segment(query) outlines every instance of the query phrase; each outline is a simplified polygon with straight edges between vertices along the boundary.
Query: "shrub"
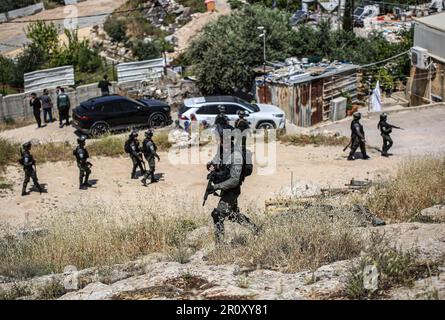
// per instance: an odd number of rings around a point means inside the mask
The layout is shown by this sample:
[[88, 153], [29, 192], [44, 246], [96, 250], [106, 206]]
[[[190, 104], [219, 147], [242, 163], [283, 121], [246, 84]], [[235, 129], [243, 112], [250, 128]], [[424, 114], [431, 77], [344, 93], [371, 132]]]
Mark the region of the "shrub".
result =
[[421, 210], [436, 204], [445, 202], [445, 157], [423, 157], [423, 158], [407, 160], [400, 165], [394, 177], [388, 179], [377, 184], [375, 189], [366, 199], [367, 205], [372, 212], [391, 222], [412, 221]]
[[113, 17], [115, 16], [109, 16], [104, 23], [104, 29], [111, 38], [112, 40], [116, 42], [120, 42], [126, 40], [126, 35], [127, 27], [125, 22], [124, 19]]
[[295, 134], [297, 135], [283, 135], [279, 137], [279, 140], [284, 143], [298, 146], [313, 145], [317, 146], [322, 145], [332, 146], [345, 145], [349, 142], [349, 138], [343, 136], [313, 135]]
[[155, 42], [151, 41], [136, 40], [131, 43], [131, 48], [133, 52], [133, 53], [138, 59], [139, 60], [148, 60], [157, 58], [161, 57], [161, 50], [157, 44]]

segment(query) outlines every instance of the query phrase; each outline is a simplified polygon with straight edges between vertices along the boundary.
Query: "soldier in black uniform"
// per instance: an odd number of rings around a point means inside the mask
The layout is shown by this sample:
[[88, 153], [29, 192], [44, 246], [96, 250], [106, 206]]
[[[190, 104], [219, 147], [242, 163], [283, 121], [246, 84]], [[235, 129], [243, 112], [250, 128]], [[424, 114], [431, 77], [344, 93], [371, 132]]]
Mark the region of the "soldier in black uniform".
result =
[[225, 106], [221, 105], [219, 105], [218, 108], [219, 114], [216, 116], [214, 125], [215, 124], [217, 126], [221, 126], [224, 128], [229, 125], [229, 120], [225, 113], [226, 113], [226, 109]]
[[257, 235], [260, 229], [246, 216], [239, 211], [238, 202], [238, 198], [241, 192], [241, 186], [244, 181], [246, 175], [243, 163], [245, 163], [241, 151], [231, 143], [225, 143], [222, 147], [224, 154], [217, 154], [213, 160], [207, 164], [208, 171], [218, 174], [220, 182], [211, 185], [206, 194], [213, 194], [220, 189], [220, 200], [217, 207], [211, 212], [215, 227], [215, 239], [217, 243], [220, 243], [224, 235], [224, 222], [225, 218], [251, 228]]
[[125, 143], [125, 152], [129, 154], [133, 164], [133, 170], [132, 168], [131, 178], [133, 179], [137, 179], [136, 174], [136, 170], [139, 166], [139, 168], [142, 174], [145, 174], [145, 170], [143, 166], [144, 161], [143, 163], [142, 154], [140, 148], [139, 141], [137, 140], [138, 134], [136, 130], [133, 130], [130, 134], [128, 139]]
[[24, 183], [23, 181], [22, 191], [21, 195], [24, 196], [28, 194], [26, 191], [27, 185], [32, 178], [34, 185], [39, 191], [41, 194], [43, 191], [43, 189], [38, 182], [38, 179], [36, 173], [36, 163], [33, 157], [30, 152], [32, 143], [29, 141], [22, 145], [23, 149], [21, 152], [21, 158], [19, 162], [23, 167], [25, 174]]
[[381, 155], [387, 157], [392, 154], [388, 153], [389, 149], [391, 148], [393, 144], [393, 140], [390, 136], [391, 133], [393, 128], [400, 129], [402, 128], [389, 124], [387, 121], [387, 114], [383, 112], [380, 116], [380, 120], [377, 126], [378, 129], [380, 129], [381, 135], [383, 139], [383, 142], [382, 151]]
[[240, 110], [239, 112], [238, 110], [238, 117], [240, 118], [235, 121], [235, 129], [239, 130], [242, 136], [241, 136], [243, 156], [245, 154], [246, 148], [247, 134], [246, 130], [250, 130], [250, 123], [245, 118], [247, 115], [245, 111], [244, 110]]
[[84, 189], [93, 186], [88, 183], [88, 179], [91, 173], [91, 169], [89, 168], [93, 165], [88, 161], [89, 156], [88, 152], [85, 147], [86, 141], [86, 136], [83, 135], [77, 139], [78, 145], [73, 152], [74, 156], [76, 157], [77, 163], [79, 170], [79, 189]]
[[145, 186], [148, 178], [150, 177], [152, 183], [159, 181], [156, 179], [154, 174], [155, 170], [155, 158], [157, 158], [159, 162], [160, 161], [160, 157], [157, 153], [157, 147], [153, 140], [152, 139], [153, 135], [153, 131], [149, 129], [147, 132], [145, 132], [146, 137], [143, 142], [142, 145], [142, 150], [146, 160], [147, 160], [149, 167], [149, 171], [146, 171], [146, 172], [143, 179], [142, 178], [142, 182]]
[[361, 114], [359, 112], [355, 112], [353, 115], [353, 120], [351, 123], [351, 150], [347, 160], [355, 160], [355, 159], [354, 155], [358, 147], [360, 147], [363, 159], [367, 159], [371, 158], [366, 154], [366, 148], [365, 143], [366, 143], [364, 131], [362, 124], [359, 122], [361, 118]]

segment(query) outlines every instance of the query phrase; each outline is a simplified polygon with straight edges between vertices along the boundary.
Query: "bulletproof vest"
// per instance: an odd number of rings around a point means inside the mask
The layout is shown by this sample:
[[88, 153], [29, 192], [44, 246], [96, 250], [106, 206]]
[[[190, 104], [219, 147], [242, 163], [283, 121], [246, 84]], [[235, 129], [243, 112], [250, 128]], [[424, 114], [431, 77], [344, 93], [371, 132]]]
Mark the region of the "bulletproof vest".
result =
[[357, 136], [355, 129], [355, 126], [358, 126], [359, 128], [360, 133], [364, 136], [364, 131], [363, 127], [359, 121], [357, 120], [353, 120], [351, 123], [351, 136], [353, 137]]
[[392, 128], [387, 122], [382, 120], [382, 121], [379, 122], [378, 126], [380, 129], [381, 134], [390, 134], [392, 132]]
[[87, 151], [84, 147], [78, 146], [75, 151], [75, 154], [77, 162], [80, 163], [85, 162], [89, 157], [89, 155]]
[[35, 164], [35, 160], [34, 160], [32, 155], [27, 151], [26, 151], [24, 152], [23, 153], [20, 162], [25, 168], [33, 168], [31, 167]]
[[[143, 152], [146, 157], [152, 157], [157, 150], [157, 147], [153, 141], [148, 139], [146, 139], [143, 141], [142, 150]], [[152, 152], [152, 147], [153, 149], [154, 152]]]
[[248, 122], [244, 119], [239, 119], [237, 120], [236, 120], [235, 124], [235, 128], [240, 129], [238, 130], [243, 131], [249, 128], [250, 127]]

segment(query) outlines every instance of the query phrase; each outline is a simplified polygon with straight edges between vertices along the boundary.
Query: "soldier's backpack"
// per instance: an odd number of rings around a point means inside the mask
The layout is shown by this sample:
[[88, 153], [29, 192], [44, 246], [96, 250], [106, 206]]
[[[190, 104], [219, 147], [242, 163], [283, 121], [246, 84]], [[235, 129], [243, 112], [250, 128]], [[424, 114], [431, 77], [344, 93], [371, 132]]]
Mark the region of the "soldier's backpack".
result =
[[131, 153], [132, 151], [130, 144], [131, 141], [129, 140], [128, 139], [125, 143], [124, 147], [124, 151], [127, 153]]

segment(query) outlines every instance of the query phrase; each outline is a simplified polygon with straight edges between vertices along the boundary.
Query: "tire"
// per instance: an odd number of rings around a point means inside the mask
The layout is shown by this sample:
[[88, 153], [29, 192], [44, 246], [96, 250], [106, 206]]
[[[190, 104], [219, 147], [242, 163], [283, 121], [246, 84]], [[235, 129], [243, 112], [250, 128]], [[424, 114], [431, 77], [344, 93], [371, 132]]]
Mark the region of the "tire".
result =
[[95, 137], [104, 135], [108, 133], [110, 129], [108, 124], [104, 122], [94, 123], [90, 130], [91, 136]]
[[159, 128], [163, 127], [167, 125], [167, 118], [164, 113], [158, 112], [156, 112], [149, 116], [148, 123], [149, 127], [154, 128]]
[[275, 124], [272, 122], [268, 121], [264, 121], [257, 125], [257, 130], [266, 130], [275, 129]]

